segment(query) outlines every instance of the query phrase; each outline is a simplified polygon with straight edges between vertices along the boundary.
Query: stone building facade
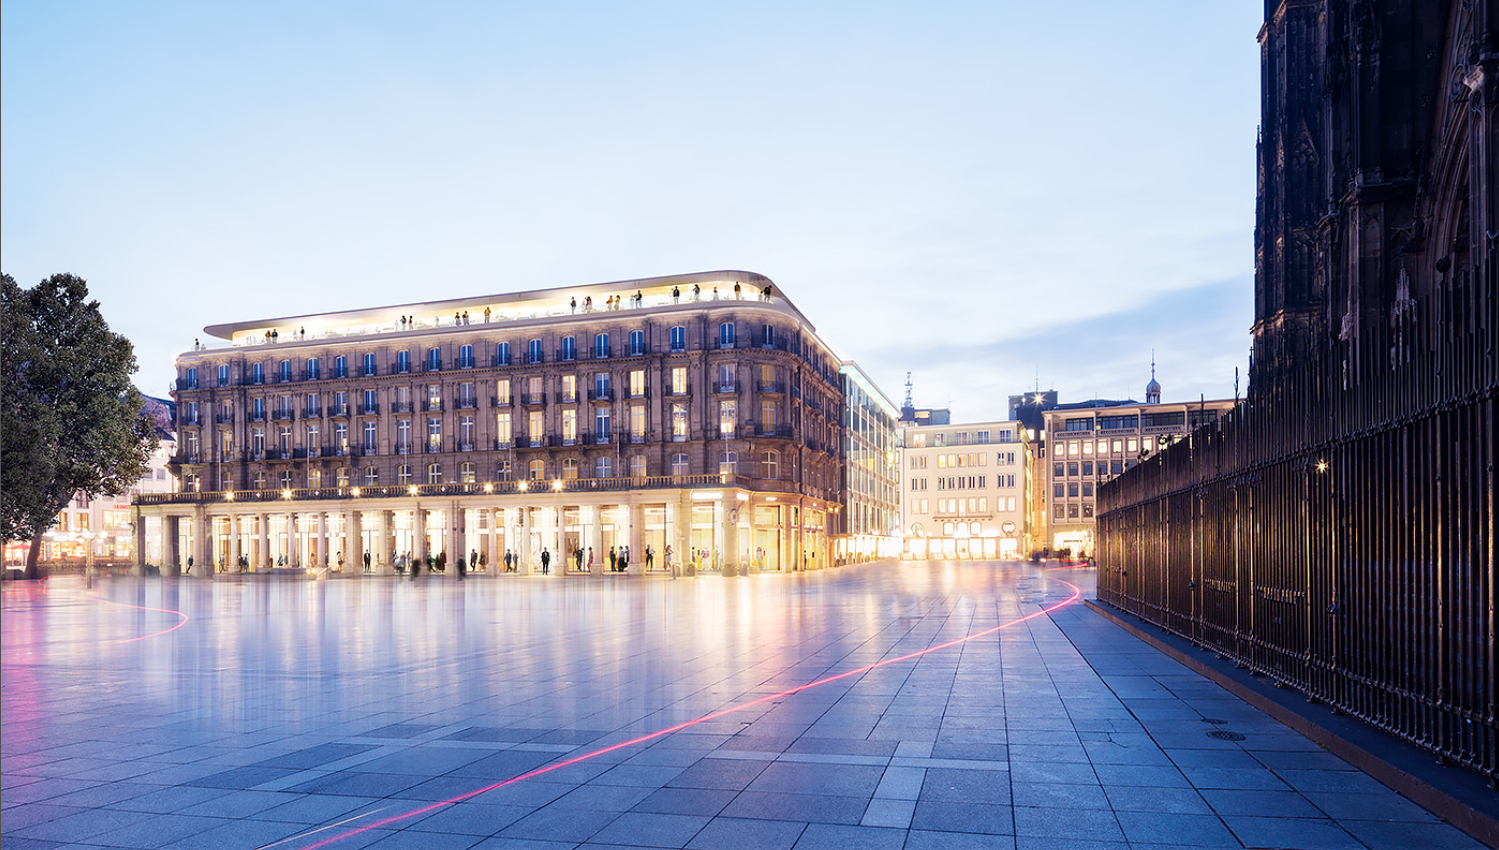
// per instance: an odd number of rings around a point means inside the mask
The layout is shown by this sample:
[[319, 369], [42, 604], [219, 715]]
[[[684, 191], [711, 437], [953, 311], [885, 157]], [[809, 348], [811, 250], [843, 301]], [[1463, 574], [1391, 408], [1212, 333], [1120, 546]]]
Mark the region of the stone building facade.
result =
[[844, 432], [838, 360], [800, 311], [763, 275], [726, 271], [559, 288], [212, 326], [205, 330], [228, 344], [189, 351], [178, 358], [178, 470], [185, 492], [137, 499], [139, 535], [159, 534], [168, 570], [192, 558], [223, 569], [324, 566], [380, 572], [441, 553], [450, 565], [461, 555], [493, 573], [509, 551], [522, 572], [540, 568], [544, 551], [554, 573], [600, 568], [611, 552], [627, 552], [632, 568], [667, 569], [667, 549], [678, 566], [734, 572], [822, 567], [830, 563], [829, 515], [838, 504]]

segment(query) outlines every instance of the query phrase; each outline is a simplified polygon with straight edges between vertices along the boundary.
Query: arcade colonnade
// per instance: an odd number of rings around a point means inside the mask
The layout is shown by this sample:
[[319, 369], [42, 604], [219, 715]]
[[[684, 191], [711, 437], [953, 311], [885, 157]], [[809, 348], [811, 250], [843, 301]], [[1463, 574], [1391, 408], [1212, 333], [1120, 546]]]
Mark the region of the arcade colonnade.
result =
[[[604, 571], [609, 551], [628, 547], [630, 572], [645, 572], [648, 548], [654, 555], [650, 568], [663, 574], [668, 568], [664, 552], [671, 547], [673, 565], [729, 574], [816, 569], [830, 565], [826, 507], [815, 499], [789, 494], [767, 495], [730, 487], [717, 490], [618, 492], [590, 495], [568, 492], [473, 496], [412, 496], [408, 498], [355, 499], [343, 498], [248, 501], [222, 500], [135, 505], [136, 571], [143, 574], [147, 565], [159, 566], [164, 574], [217, 575], [278, 569], [328, 569], [348, 576], [389, 574], [430, 557], [444, 556], [447, 575], [456, 575], [457, 557], [481, 562], [468, 570], [497, 576], [504, 571], [504, 554], [512, 553], [517, 574], [540, 573], [543, 550], [550, 554], [551, 575]], [[574, 553], [583, 550], [581, 571]]]

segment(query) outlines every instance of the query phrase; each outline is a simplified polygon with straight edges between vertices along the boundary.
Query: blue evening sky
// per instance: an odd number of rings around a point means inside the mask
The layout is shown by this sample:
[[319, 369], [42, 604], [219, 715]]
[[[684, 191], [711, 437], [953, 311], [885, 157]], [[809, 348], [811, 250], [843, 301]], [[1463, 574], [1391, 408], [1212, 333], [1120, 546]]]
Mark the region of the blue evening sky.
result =
[[143, 391], [165, 394], [175, 358], [210, 323], [723, 268], [752, 270], [772, 277], [841, 356], [858, 361], [898, 405], [910, 370], [918, 406], [951, 406], [956, 420], [1003, 418], [1006, 396], [1042, 384], [1070, 402], [1096, 396], [1142, 398], [1153, 348], [1167, 399], [1228, 397], [1251, 342], [1259, 3], [1212, 0], [1033, 2], [667, 3], [507, 2], [4, 2], [0, 14], [0, 261], [24, 287], [63, 270], [87, 278], [112, 327], [135, 341]]

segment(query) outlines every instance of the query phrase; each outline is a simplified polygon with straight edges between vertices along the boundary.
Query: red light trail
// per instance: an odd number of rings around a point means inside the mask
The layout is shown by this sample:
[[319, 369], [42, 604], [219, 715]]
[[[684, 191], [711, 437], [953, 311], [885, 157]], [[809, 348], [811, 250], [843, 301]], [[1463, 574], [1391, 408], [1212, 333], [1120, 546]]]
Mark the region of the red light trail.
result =
[[1081, 596], [1081, 589], [1065, 580], [1050, 578], [1071, 588], [1073, 592], [1067, 599], [1006, 623], [925, 649], [874, 663], [733, 706], [645, 735], [539, 768], [475, 790], [339, 834], [305, 846], [301, 850], [315, 850], [356, 835], [409, 818], [428, 813], [465, 800], [618, 750], [661, 737], [770, 701], [775, 700], [891, 664], [912, 659], [996, 633], [1004, 629], [1050, 613], [1074, 602]]

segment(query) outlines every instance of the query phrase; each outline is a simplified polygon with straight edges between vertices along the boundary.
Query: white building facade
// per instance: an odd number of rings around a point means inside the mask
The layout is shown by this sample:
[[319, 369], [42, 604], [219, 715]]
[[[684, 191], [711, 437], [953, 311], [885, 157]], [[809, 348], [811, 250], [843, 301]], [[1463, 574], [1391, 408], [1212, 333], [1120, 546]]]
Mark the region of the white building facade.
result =
[[932, 560], [1021, 558], [1029, 555], [1031, 531], [1027, 520], [1029, 460], [1022, 425], [1014, 420], [910, 427], [903, 430], [900, 458], [903, 557]]

